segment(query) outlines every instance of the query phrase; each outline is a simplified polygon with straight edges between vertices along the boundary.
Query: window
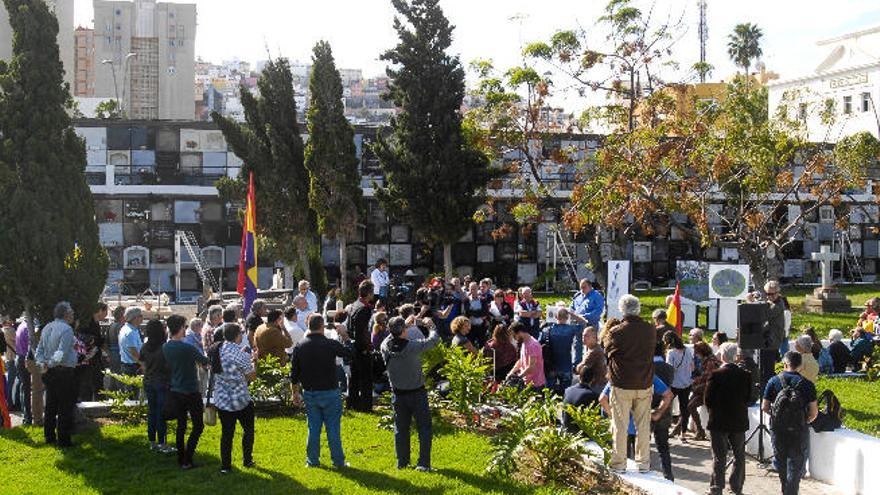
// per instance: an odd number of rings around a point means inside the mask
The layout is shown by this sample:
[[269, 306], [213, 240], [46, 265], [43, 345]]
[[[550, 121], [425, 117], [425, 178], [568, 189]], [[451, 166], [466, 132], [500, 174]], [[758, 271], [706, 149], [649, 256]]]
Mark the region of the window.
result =
[[851, 94], [843, 97], [843, 113], [848, 115], [852, 113], [852, 98]]
[[864, 112], [868, 112], [870, 109], [871, 98], [871, 94], [867, 92], [863, 92], [861, 96], [861, 111]]

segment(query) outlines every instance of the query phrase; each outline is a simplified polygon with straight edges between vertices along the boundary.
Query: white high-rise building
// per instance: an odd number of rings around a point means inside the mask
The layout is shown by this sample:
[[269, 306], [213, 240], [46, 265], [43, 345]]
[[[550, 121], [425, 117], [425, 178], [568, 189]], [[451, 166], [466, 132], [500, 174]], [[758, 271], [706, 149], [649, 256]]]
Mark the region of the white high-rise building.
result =
[[[65, 70], [65, 81], [73, 86], [74, 74], [74, 0], [45, 0], [54, 11], [58, 20], [59, 30], [57, 38], [62, 62]], [[0, 60], [10, 60], [12, 56], [12, 31], [4, 4], [0, 1]]]
[[94, 0], [96, 77], [95, 97], [118, 98], [131, 119], [189, 120], [195, 116], [195, 104], [193, 85], [195, 69], [196, 4], [158, 3], [154, 0], [114, 1]]

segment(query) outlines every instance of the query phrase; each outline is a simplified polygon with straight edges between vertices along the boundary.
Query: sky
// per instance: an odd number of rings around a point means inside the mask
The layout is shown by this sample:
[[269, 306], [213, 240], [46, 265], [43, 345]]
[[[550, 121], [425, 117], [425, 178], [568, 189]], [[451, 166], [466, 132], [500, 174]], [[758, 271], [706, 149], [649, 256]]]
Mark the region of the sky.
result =
[[[385, 64], [378, 59], [379, 54], [397, 43], [392, 24], [394, 13], [390, 0], [324, 0], [307, 2], [299, 0], [194, 0], [198, 7], [196, 54], [207, 61], [218, 62], [235, 58], [252, 62], [271, 57], [285, 56], [292, 60], [308, 62], [314, 42], [324, 39], [331, 43], [339, 68], [362, 68], [366, 77], [383, 73]], [[814, 44], [819, 40], [866, 28], [880, 25], [880, 1], [866, 0], [708, 0], [709, 43], [707, 61], [716, 67], [712, 79], [726, 78], [736, 70], [726, 54], [727, 37], [737, 23], [753, 22], [764, 31], [763, 60], [768, 68], [787, 78], [808, 74], [821, 62], [825, 53]], [[523, 43], [546, 39], [557, 30], [581, 27], [591, 29], [607, 2], [602, 0], [441, 0], [440, 4], [455, 28], [452, 50], [466, 64], [475, 59], [492, 59], [498, 67], [509, 67], [520, 63], [520, 48]], [[684, 68], [698, 61], [697, 0], [635, 0], [645, 12], [653, 6], [655, 20], [683, 17], [684, 26], [673, 56]], [[92, 0], [75, 0], [75, 20], [78, 25], [92, 26]]]

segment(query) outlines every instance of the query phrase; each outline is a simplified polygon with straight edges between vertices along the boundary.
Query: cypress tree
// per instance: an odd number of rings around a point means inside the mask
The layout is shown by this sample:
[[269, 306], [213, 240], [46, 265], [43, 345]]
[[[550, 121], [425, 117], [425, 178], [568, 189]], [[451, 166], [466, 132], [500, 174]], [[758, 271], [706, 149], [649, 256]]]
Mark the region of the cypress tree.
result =
[[[55, 304], [61, 300], [70, 300], [80, 320], [91, 317], [107, 278], [107, 255], [100, 245], [92, 197], [85, 178], [86, 155], [84, 143], [74, 132], [69, 114], [73, 108], [68, 86], [63, 82], [63, 68], [56, 39], [58, 31], [57, 19], [42, 0], [3, 0], [13, 32], [13, 58], [8, 64], [0, 62], [0, 196], [0, 289], [0, 307], [11, 313], [26, 312], [31, 333], [34, 316], [49, 322]], [[37, 345], [32, 333], [31, 345]]]
[[344, 114], [343, 90], [340, 76], [335, 64], [330, 44], [320, 40], [313, 49], [313, 64], [309, 82], [310, 102], [306, 117], [309, 137], [305, 152], [305, 164], [310, 176], [309, 203], [317, 215], [318, 227], [321, 235], [338, 239], [341, 271], [340, 288], [344, 293], [347, 289], [347, 268], [346, 239], [355, 230], [362, 201], [362, 196], [353, 129]]
[[315, 264], [320, 268], [320, 256], [316, 242], [318, 233], [315, 214], [309, 207], [309, 175], [304, 165], [304, 146], [298, 122], [291, 69], [287, 59], [279, 58], [268, 63], [258, 81], [259, 96], [255, 96], [245, 86], [241, 86], [241, 99], [247, 124], [240, 124], [215, 112], [211, 116], [221, 130], [234, 153], [245, 161], [240, 176], [237, 180], [220, 180], [217, 185], [222, 197], [239, 200], [244, 199], [249, 172], [253, 170], [256, 193], [258, 233], [267, 244], [266, 251], [288, 265], [300, 264], [300, 273], [311, 281], [313, 287], [320, 294], [324, 286], [322, 271], [312, 269]]
[[377, 187], [377, 196], [386, 211], [437, 241], [443, 244], [444, 269], [448, 276], [452, 271], [452, 244], [464, 235], [471, 226], [473, 213], [484, 201], [485, 186], [497, 172], [490, 168], [488, 158], [468, 142], [462, 131], [462, 116], [460, 110], [465, 92], [464, 71], [458, 58], [445, 53], [451, 44], [453, 28], [438, 5], [438, 0], [391, 0], [399, 15], [394, 18], [394, 27], [399, 37], [399, 44], [379, 57], [393, 64], [386, 71], [391, 80], [387, 97], [401, 109], [391, 123], [392, 133], [386, 138], [380, 132], [374, 149], [385, 177], [385, 187]]

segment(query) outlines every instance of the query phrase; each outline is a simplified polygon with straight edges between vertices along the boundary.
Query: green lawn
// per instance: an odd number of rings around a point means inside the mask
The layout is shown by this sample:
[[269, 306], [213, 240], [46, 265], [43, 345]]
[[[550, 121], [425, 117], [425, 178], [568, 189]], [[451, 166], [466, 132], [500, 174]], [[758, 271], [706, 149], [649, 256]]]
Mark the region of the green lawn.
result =
[[820, 376], [817, 385], [817, 389], [821, 394], [822, 390], [831, 389], [839, 399], [845, 412], [844, 423], [846, 427], [871, 435], [880, 436], [880, 399], [880, 382], [870, 382], [865, 380], [843, 379], [831, 379]]
[[[240, 432], [233, 453], [234, 472], [223, 476], [219, 472], [219, 426], [206, 428], [195, 457], [200, 468], [185, 472], [178, 470], [175, 455], [165, 456], [148, 451], [145, 427], [111, 426], [90, 429], [74, 437], [77, 446], [69, 450], [60, 450], [44, 445], [40, 428], [19, 428], [0, 431], [0, 493], [31, 494], [95, 494], [114, 493], [137, 494], [169, 493], [342, 494], [347, 495], [373, 493], [437, 495], [447, 493], [553, 493], [553, 490], [528, 487], [504, 480], [494, 480], [484, 475], [489, 447], [488, 438], [436, 423], [433, 456], [434, 473], [420, 473], [412, 470], [398, 471], [395, 466], [392, 432], [377, 429], [378, 416], [355, 413], [343, 417], [343, 445], [351, 468], [341, 470], [305, 468], [306, 424], [303, 416], [265, 419], [257, 418], [254, 456], [258, 466], [253, 469], [241, 469]], [[322, 449], [322, 464], [330, 465], [325, 443]]]
[[[848, 313], [827, 314], [823, 315], [808, 313], [803, 310], [803, 303], [805, 295], [812, 293], [813, 287], [789, 287], [783, 288], [783, 293], [788, 299], [793, 311], [792, 322], [792, 336], [799, 334], [802, 327], [808, 325], [813, 326], [820, 337], [826, 337], [829, 330], [833, 328], [841, 329], [848, 338], [848, 332], [855, 324], [866, 300], [872, 297], [880, 297], [880, 285], [850, 285], [840, 287], [840, 290], [848, 296], [855, 309]], [[659, 308], [666, 308], [665, 297], [673, 292], [666, 290], [637, 291], [635, 294], [642, 300], [642, 316], [648, 319], [653, 310]], [[549, 303], [554, 303], [559, 300], [570, 301], [571, 294], [545, 294], [536, 295], [544, 308]], [[700, 315], [700, 325], [706, 325], [705, 309]]]

